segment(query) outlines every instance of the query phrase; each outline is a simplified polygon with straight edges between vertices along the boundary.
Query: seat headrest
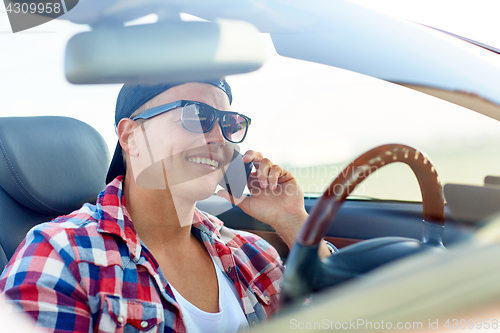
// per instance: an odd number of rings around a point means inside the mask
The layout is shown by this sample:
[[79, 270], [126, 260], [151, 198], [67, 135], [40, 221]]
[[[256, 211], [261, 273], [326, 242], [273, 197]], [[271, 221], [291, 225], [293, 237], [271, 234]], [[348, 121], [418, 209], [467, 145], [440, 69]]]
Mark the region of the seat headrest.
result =
[[96, 196], [105, 186], [105, 179], [109, 163], [109, 153], [108, 148], [104, 140], [98, 132], [90, 126], [78, 120], [66, 117], [44, 116], [42, 117], [10, 117], [0, 118], [0, 186], [12, 197], [25, 206], [37, 212], [45, 214], [66, 214], [78, 208], [85, 202], [95, 202]]

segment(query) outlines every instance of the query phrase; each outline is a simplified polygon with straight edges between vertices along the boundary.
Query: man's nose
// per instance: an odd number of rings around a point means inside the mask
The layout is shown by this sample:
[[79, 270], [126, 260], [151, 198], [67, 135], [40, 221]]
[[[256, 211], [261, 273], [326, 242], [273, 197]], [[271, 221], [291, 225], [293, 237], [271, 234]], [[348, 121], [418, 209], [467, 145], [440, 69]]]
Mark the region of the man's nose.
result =
[[225, 139], [221, 129], [220, 124], [219, 118], [217, 118], [212, 128], [209, 132], [205, 133], [205, 138], [208, 144], [209, 143], [218, 143], [222, 144], [221, 147], [223, 147], [225, 143]]

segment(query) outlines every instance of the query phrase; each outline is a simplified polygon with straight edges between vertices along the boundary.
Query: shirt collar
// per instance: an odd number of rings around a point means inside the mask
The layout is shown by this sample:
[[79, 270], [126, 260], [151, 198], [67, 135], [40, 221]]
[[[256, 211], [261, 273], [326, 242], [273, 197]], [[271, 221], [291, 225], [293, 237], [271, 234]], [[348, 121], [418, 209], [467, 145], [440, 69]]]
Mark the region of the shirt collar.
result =
[[204, 233], [213, 238], [220, 238], [220, 231], [223, 225], [222, 221], [215, 219], [211, 219], [203, 212], [195, 208], [195, 212], [194, 214], [192, 227], [199, 230]]
[[129, 214], [125, 206], [125, 199], [123, 191], [123, 176], [118, 176], [106, 186], [105, 190], [99, 194], [96, 205], [99, 212], [98, 231], [102, 233], [108, 233], [120, 237], [127, 245], [132, 259], [136, 262], [139, 260], [141, 251], [141, 244], [132, 222]]
[[[106, 233], [118, 236], [127, 244], [132, 259], [136, 262], [139, 260], [141, 253], [141, 244], [137, 233], [134, 227], [130, 216], [126, 208], [123, 190], [123, 176], [118, 176], [111, 182], [107, 186], [99, 195], [96, 204], [99, 210], [98, 231], [102, 233]], [[195, 208], [195, 213], [193, 217], [192, 231], [203, 241], [209, 241], [205, 244], [212, 255], [218, 254], [213, 247], [214, 241], [222, 242], [222, 238], [220, 233], [223, 223], [217, 219], [211, 219], [202, 212]]]

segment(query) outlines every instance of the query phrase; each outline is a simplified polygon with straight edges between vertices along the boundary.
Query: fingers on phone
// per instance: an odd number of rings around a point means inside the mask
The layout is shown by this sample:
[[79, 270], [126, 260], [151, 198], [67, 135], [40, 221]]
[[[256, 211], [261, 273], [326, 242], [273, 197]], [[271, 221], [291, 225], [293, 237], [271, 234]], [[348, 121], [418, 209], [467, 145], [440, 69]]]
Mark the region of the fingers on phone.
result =
[[274, 165], [269, 159], [263, 157], [262, 153], [250, 150], [244, 154], [243, 161], [246, 163], [252, 161], [256, 169], [256, 172], [251, 174], [256, 176], [256, 177], [259, 182], [259, 187], [263, 189], [269, 187], [270, 190], [275, 190], [279, 182], [280, 178], [287, 178], [282, 180], [288, 180], [288, 172], [284, 169], [278, 165]]
[[254, 162], [254, 164], [259, 162], [259, 161], [263, 159], [263, 157], [262, 153], [251, 150], [249, 150], [243, 155], [243, 159], [244, 163]]
[[257, 168], [257, 176], [259, 180], [261, 189], [265, 189], [269, 184], [269, 174], [271, 169], [273, 165], [271, 161], [266, 158], [264, 158], [259, 161], [259, 164]]
[[279, 177], [282, 175], [283, 169], [278, 165], [272, 165], [269, 171], [268, 179], [269, 187], [271, 190], [275, 190], [277, 187]]

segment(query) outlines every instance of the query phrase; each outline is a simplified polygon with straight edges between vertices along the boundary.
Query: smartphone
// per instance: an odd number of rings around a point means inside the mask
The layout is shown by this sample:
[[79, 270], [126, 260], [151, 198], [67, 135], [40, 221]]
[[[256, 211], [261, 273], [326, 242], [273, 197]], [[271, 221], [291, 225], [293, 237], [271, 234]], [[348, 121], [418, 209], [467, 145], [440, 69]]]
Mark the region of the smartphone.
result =
[[238, 198], [242, 196], [250, 174], [253, 167], [253, 163], [244, 163], [242, 154], [235, 150], [231, 161], [226, 171], [223, 171], [223, 178], [220, 182], [219, 185], [229, 192], [233, 197]]

